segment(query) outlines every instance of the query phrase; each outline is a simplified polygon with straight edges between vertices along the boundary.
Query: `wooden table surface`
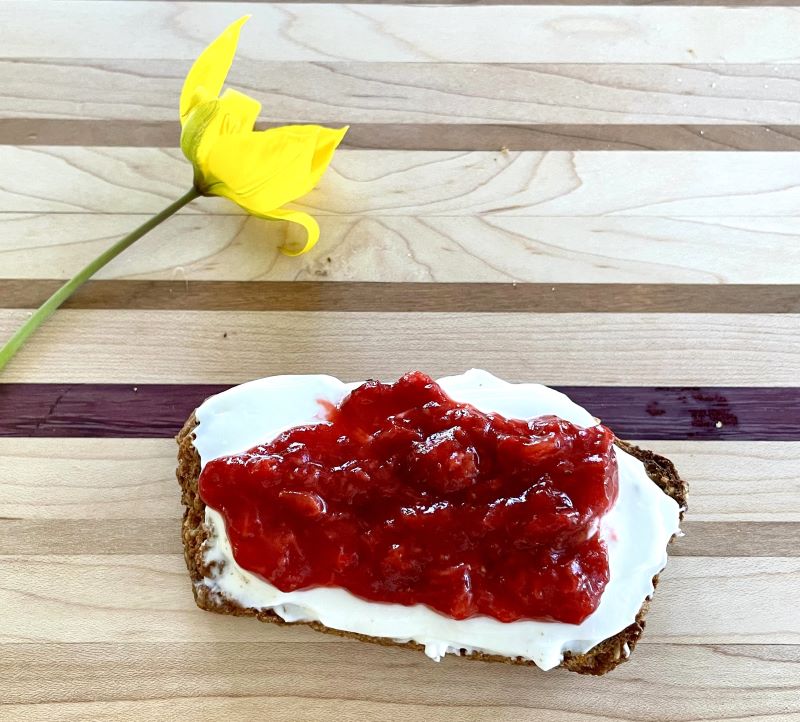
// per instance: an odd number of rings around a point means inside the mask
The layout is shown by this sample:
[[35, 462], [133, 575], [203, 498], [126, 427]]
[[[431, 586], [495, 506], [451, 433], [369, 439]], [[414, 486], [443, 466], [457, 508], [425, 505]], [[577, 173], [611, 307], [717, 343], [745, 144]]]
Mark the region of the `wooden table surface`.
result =
[[[0, 376], [0, 717], [4, 720], [567, 720], [800, 719], [800, 160], [800, 12], [779, 0], [642, 6], [634, 0], [449, 4], [445, 5], [179, 2], [36, 2], [0, 3], [0, 338], [6, 337], [61, 280], [188, 188], [192, 175], [178, 148], [177, 100], [183, 76], [202, 47], [231, 20], [251, 11], [230, 82], [264, 101], [262, 123], [315, 122], [353, 126], [320, 187], [301, 202], [321, 220], [322, 242], [299, 259], [277, 253], [288, 229], [245, 216], [225, 200], [201, 198], [113, 262], [38, 334]], [[644, 640], [629, 662], [603, 679], [449, 659], [437, 665], [419, 654], [200, 612], [194, 605], [180, 547], [174, 432], [204, 395], [267, 374], [325, 372], [353, 380], [420, 369], [439, 376], [475, 366], [508, 378], [562, 386], [625, 436], [672, 457], [691, 485], [690, 512], [657, 594]]]

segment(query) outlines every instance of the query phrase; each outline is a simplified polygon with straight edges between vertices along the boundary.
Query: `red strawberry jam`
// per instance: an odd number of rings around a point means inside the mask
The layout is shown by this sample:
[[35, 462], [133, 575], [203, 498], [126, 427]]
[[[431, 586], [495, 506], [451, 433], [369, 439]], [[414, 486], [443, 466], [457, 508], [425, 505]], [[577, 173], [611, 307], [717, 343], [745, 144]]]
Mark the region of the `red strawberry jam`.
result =
[[529, 619], [579, 623], [596, 609], [609, 577], [607, 550], [595, 532], [600, 518], [616, 500], [618, 482], [612, 432], [602, 425], [584, 429], [552, 415], [525, 421], [484, 413], [449, 398], [431, 378], [417, 371], [389, 385], [370, 380], [349, 394], [323, 423], [291, 429], [270, 442], [243, 453], [208, 462], [199, 480], [202, 500], [223, 515], [236, 563], [284, 591], [335, 586], [371, 601], [426, 605], [455, 620], [485, 614], [504, 622]]

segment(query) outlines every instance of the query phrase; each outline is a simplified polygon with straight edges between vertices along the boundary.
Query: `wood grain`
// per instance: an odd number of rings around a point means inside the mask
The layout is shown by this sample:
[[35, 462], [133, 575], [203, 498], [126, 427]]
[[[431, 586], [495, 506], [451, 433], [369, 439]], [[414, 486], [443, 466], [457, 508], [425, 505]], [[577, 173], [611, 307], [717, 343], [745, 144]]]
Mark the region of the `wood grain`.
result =
[[[800, 285], [737, 284], [733, 285], [692, 284], [599, 284], [440, 283], [420, 282], [397, 283], [375, 282], [248, 282], [202, 281], [189, 284], [178, 281], [98, 281], [89, 282], [63, 305], [68, 309], [205, 310], [220, 311], [321, 311], [332, 309], [344, 312], [528, 312], [551, 313], [602, 312], [620, 313], [800, 313]], [[36, 309], [64, 283], [59, 279], [0, 279], [0, 298], [4, 307]]]
[[[667, 722], [697, 719], [717, 720], [739, 718], [786, 720], [800, 710], [800, 648], [792, 646], [697, 646], [642, 644], [636, 651], [636, 663], [625, 664], [601, 682], [559, 671], [543, 674], [534, 670], [448, 659], [435, 667], [420, 655], [393, 649], [380, 649], [348, 640], [325, 643], [308, 631], [277, 632], [266, 640], [210, 643], [202, 640], [168, 645], [118, 643], [72, 644], [6, 644], [0, 647], [0, 672], [8, 682], [5, 700], [14, 719], [77, 719], [112, 717], [116, 719], [171, 719], [193, 715], [200, 699], [206, 713], [233, 719], [269, 718], [317, 721], [334, 717], [347, 722], [367, 719], [379, 721], [430, 719], [435, 720], [534, 719], [546, 722], [637, 719]], [[297, 634], [304, 638], [304, 645], [287, 645], [280, 638]], [[647, 689], [647, 705], [641, 704], [641, 688]]]
[[[150, 522], [179, 519], [181, 511], [174, 474], [176, 451], [173, 439], [21, 438], [0, 438], [0, 518], [7, 520], [115, 521], [137, 519]], [[671, 458], [690, 486], [690, 513], [686, 522], [695, 525], [708, 522], [729, 524], [800, 522], [800, 483], [796, 471], [800, 462], [800, 442], [706, 441], [657, 441], [645, 439], [637, 442]], [[679, 543], [693, 545], [703, 537], [692, 535]]]
[[[275, 633], [289, 637], [285, 643], [301, 645], [305, 639], [290, 630], [268, 630], [252, 620], [203, 613], [194, 607], [183, 555], [118, 554], [108, 555], [0, 555], [0, 603], [6, 611], [0, 642], [108, 642], [119, 641], [168, 643], [197, 640], [199, 634], [206, 640], [245, 641], [274, 638]], [[662, 575], [656, 600], [648, 616], [647, 643], [670, 641], [685, 644], [800, 644], [800, 622], [791, 605], [777, 605], [774, 600], [795, 598], [800, 591], [800, 558], [691, 557], [673, 557]]]
[[[411, 314], [378, 313], [294, 312], [91, 311], [67, 310], [58, 312], [4, 370], [4, 382], [137, 383], [188, 383], [231, 384], [278, 373], [328, 373], [347, 379], [396, 376], [418, 366], [438, 377], [480, 365], [509, 380], [535, 380], [550, 385], [747, 386], [795, 386], [800, 375], [800, 344], [797, 315], [679, 314], [426, 314], [423, 325]], [[0, 336], [9, 336], [27, 317], [25, 310], [0, 311]], [[135, 355], [129, 350], [131, 338], [137, 339]]]
[[[452, 63], [300, 62], [250, 60], [239, 55], [231, 71], [229, 82], [263, 101], [262, 123], [309, 122], [335, 124], [448, 124], [456, 135], [454, 125], [471, 124], [508, 126], [538, 124], [569, 124], [595, 126], [618, 124], [718, 125], [722, 124], [775, 126], [796, 125], [800, 109], [800, 64], [705, 64], [613, 63], [603, 56], [581, 64], [547, 62], [503, 64], [467, 62]], [[26, 124], [24, 143], [40, 143], [44, 126], [63, 135], [76, 131], [70, 120], [118, 121], [107, 128], [124, 132], [132, 144], [151, 138], [155, 128], [177, 123], [177, 101], [183, 80], [183, 69], [170, 60], [105, 58], [67, 58], [54, 60], [35, 58], [0, 59], [0, 115], [19, 133], [19, 123], [35, 118], [54, 119], [58, 125]], [[96, 133], [112, 142], [111, 132], [98, 123]], [[495, 148], [509, 144], [505, 138]]]
[[[467, 722], [479, 722], [488, 716], [501, 722], [515, 722], [526, 716], [545, 722], [591, 722], [597, 718], [585, 713], [527, 707], [503, 702], [496, 705], [474, 705], [438, 703], [433, 707], [413, 702], [374, 702], [370, 700], [330, 697], [310, 699], [301, 693], [294, 697], [276, 695], [232, 696], [203, 698], [204, 711], [213, 716], [223, 716], [227, 719], [250, 721], [255, 716], [266, 714], [280, 716], [288, 711], [297, 722], [317, 722], [327, 718], [350, 722], [359, 722], [367, 716], [377, 722], [392, 722], [396, 720], [416, 720], [423, 716], [428, 720], [450, 720], [456, 715]], [[13, 722], [51, 721], [56, 713], [59, 720], [83, 722], [87, 717], [100, 720], [110, 718], [136, 721], [143, 712], [151, 720], [175, 720], [174, 715], [189, 717], [196, 711], [196, 697], [190, 700], [173, 696], [163, 700], [124, 702], [83, 702], [77, 705], [43, 704], [32, 707], [10, 706], [9, 710], [14, 714]], [[739, 717], [724, 717], [725, 722], [772, 722], [787, 718], [780, 711], [773, 714]], [[392, 682], [390, 673], [384, 683], [390, 686]], [[612, 715], [606, 719], [631, 719]], [[678, 713], [674, 719], [689, 719]], [[707, 715], [704, 719], [720, 719]], [[705, 709], [705, 702], [700, 702], [699, 706]], [[592, 708], [589, 703], [581, 706]]]
[[[177, 517], [170, 519], [133, 518], [121, 521], [116, 519], [9, 519], [0, 517], [0, 555], [161, 554], [182, 554], [183, 549], [178, 532], [180, 523]], [[688, 520], [681, 525], [686, 536], [676, 540], [670, 548], [670, 556], [694, 557], [800, 557], [800, 522], [706, 522]]]
[[79, 519], [87, 521], [94, 519], [178, 519], [182, 513], [175, 478], [176, 453], [174, 439], [146, 440], [131, 439], [117, 440], [95, 439], [10, 439], [0, 437], [0, 519]]
[[[708, 217], [724, 215], [753, 216], [792, 215], [800, 202], [800, 167], [791, 154], [726, 152], [699, 154], [689, 152], [657, 153], [642, 151], [593, 152], [496, 152], [372, 151], [343, 150], [336, 155], [321, 187], [307, 195], [299, 206], [320, 215], [401, 216], [442, 216], [488, 214], [495, 216], [592, 216], [606, 214], [642, 216], [681, 215]], [[177, 149], [0, 146], [0, 164], [25, 169], [24, 173], [0, 179], [0, 212], [95, 212], [154, 213], [184, 193], [191, 182], [191, 168]], [[225, 199], [201, 199], [187, 208], [186, 213], [235, 212], [237, 208]]]
[[[738, 150], [753, 151], [800, 151], [800, 126], [790, 125], [757, 126], [753, 125], [650, 125], [610, 124], [606, 125], [460, 124], [426, 124], [352, 123], [342, 121], [350, 126], [341, 148], [404, 150], [434, 150], [495, 151], [499, 149], [548, 151], [553, 150], [661, 150], [706, 151]], [[176, 121], [105, 120], [97, 121], [26, 118], [0, 118], [0, 142], [9, 145], [32, 145], [178, 147], [181, 129]], [[261, 130], [279, 125], [275, 123], [259, 123], [255, 129]]]
[[[277, 251], [286, 231], [285, 226], [243, 216], [204, 216], [188, 214], [175, 216], [98, 273], [98, 278], [159, 279], [185, 284], [200, 280], [339, 281], [595, 283], [739, 283], [800, 284], [800, 218], [795, 216], [750, 218], [738, 217], [687, 218], [610, 216], [604, 217], [401, 217], [321, 216], [322, 239], [312, 253], [291, 259]], [[143, 220], [140, 216], [85, 213], [0, 214], [0, 278], [67, 278]]]
[[800, 556], [800, 524], [789, 522], [737, 522], [732, 524], [715, 522], [695, 522], [690, 520], [681, 525], [686, 536], [676, 540], [669, 553], [674, 556], [766, 557], [773, 556]]
[[800, 478], [797, 473], [800, 456], [800, 447], [793, 443], [769, 442], [736, 442], [644, 441], [642, 446], [655, 449], [672, 460], [690, 484], [690, 519], [694, 521], [733, 522], [756, 521], [800, 521]]
[[[239, 56], [264, 60], [297, 61], [355, 60], [377, 62], [467, 61], [472, 62], [595, 62], [602, 57], [606, 62], [761, 63], [791, 62], [799, 59], [795, 39], [800, 31], [800, 16], [790, 8], [771, 7], [768, 14], [757, 8], [662, 7], [452, 6], [238, 4], [215, 4], [72, 2], [64, 6], [54, 0], [30, 2], [11, 0], [0, 5], [0, 24], [8, 31], [3, 53], [6, 58], [118, 58], [122, 47], [127, 58], [193, 59], [230, 19], [257, 8], [259, 14], [241, 38]], [[143, 42], [130, 43], [130, 29], [134, 26]], [[176, 69], [185, 72], [189, 68], [175, 62]], [[757, 23], [760, 33], [748, 32]], [[75, 30], [65, 34], [64, 23]]]

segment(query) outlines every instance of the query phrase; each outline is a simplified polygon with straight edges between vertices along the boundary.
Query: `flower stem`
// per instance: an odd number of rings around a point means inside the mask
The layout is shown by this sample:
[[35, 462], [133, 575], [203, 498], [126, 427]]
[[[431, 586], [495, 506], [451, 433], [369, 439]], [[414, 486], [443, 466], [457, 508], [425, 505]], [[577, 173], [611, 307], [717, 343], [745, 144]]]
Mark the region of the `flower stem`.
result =
[[130, 233], [92, 261], [50, 296], [0, 349], [0, 369], [1, 371], [28, 338], [41, 324], [79, 288], [98, 271], [140, 238], [201, 194], [193, 187], [184, 195]]

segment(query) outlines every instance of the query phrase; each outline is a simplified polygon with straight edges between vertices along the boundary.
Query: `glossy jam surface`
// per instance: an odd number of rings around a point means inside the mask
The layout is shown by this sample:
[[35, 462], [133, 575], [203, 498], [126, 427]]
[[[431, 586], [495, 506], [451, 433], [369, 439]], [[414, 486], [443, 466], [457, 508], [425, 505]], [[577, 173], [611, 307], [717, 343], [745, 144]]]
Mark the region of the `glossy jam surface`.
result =
[[600, 519], [616, 499], [618, 483], [612, 433], [602, 425], [584, 429], [552, 416], [523, 421], [485, 413], [450, 399], [431, 378], [415, 372], [390, 385], [369, 381], [353, 391], [319, 424], [291, 429], [267, 444], [207, 463], [199, 479], [202, 501], [222, 514], [237, 564], [285, 592], [322, 586], [337, 586], [371, 601], [426, 605], [456, 620], [484, 614], [504, 622], [531, 619], [579, 623], [596, 609], [609, 575], [606, 549], [596, 532]]

